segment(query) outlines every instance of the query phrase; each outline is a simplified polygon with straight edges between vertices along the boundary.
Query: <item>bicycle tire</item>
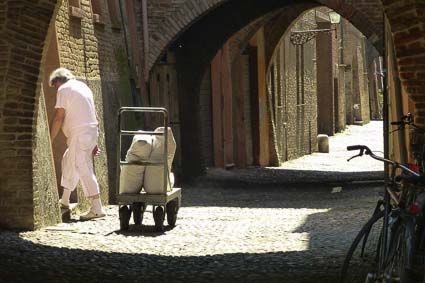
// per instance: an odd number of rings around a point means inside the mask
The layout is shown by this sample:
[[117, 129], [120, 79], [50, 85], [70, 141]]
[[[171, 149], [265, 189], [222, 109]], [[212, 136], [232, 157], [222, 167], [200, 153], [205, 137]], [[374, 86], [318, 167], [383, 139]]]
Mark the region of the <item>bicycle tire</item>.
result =
[[367, 282], [366, 279], [369, 273], [374, 271], [377, 267], [378, 253], [379, 255], [382, 231], [384, 211], [381, 210], [372, 216], [361, 229], [353, 241], [346, 255], [342, 268], [340, 282], [343, 283], [362, 283]]
[[407, 251], [407, 241], [406, 237], [407, 229], [404, 225], [405, 223], [399, 222], [395, 230], [393, 239], [391, 239], [390, 244], [389, 253], [387, 261], [385, 265], [385, 276], [389, 282], [393, 282], [408, 283], [419, 282], [415, 277], [413, 269], [406, 268], [406, 263], [408, 254]]

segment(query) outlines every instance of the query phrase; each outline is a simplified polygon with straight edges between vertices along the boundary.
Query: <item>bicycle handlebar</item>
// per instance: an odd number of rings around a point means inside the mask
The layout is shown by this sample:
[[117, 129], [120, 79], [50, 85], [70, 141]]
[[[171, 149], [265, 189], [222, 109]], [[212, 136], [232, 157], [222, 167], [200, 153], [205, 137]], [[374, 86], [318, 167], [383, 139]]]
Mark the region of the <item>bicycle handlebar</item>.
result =
[[391, 125], [398, 126], [398, 128], [397, 129], [392, 131], [393, 132], [404, 128], [405, 124], [406, 125], [413, 127], [413, 128], [422, 132], [425, 133], [425, 128], [420, 126], [416, 125], [413, 120], [413, 115], [410, 113], [408, 113], [400, 118], [402, 119], [398, 121], [394, 121], [390, 123]]
[[[353, 156], [346, 161], [349, 161], [354, 158], [357, 157], [361, 156], [365, 153], [366, 155], [370, 155], [371, 157], [375, 158], [373, 153], [372, 152], [367, 146], [363, 145], [354, 145], [350, 146], [347, 146], [347, 150], [351, 151], [354, 150], [360, 150], [359, 154]], [[377, 155], [376, 157], [378, 157]]]
[[351, 151], [353, 150], [357, 150], [366, 151], [366, 154], [371, 154], [372, 152], [367, 146], [363, 145], [354, 145], [350, 146], [347, 146], [347, 150]]
[[375, 155], [367, 146], [363, 145], [353, 145], [351, 146], [347, 146], [347, 150], [351, 151], [354, 150], [360, 150], [359, 154], [353, 156], [346, 161], [349, 161], [355, 157], [359, 157], [364, 154], [368, 155], [374, 159], [386, 163], [390, 164], [394, 169], [400, 168], [401, 169], [405, 172], [409, 173], [412, 178], [417, 180], [414, 182], [425, 182], [425, 177], [423, 177], [418, 173], [403, 165], [395, 161], [394, 161]]
[[414, 125], [413, 120], [413, 115], [410, 113], [408, 113], [400, 118], [402, 119], [398, 121], [395, 121], [391, 122], [391, 125], [400, 125], [398, 126], [407, 125]]
[[356, 150], [364, 148], [364, 146], [358, 145], [354, 145], [352, 146], [347, 146], [347, 150], [351, 151], [352, 150]]

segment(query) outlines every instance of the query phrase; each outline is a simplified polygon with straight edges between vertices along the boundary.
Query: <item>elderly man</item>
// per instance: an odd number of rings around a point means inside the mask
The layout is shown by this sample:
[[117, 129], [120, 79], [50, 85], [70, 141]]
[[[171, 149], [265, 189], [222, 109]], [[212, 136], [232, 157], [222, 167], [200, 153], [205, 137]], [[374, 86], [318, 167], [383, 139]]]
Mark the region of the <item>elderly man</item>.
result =
[[97, 145], [98, 133], [98, 122], [96, 116], [93, 94], [89, 87], [84, 83], [75, 79], [74, 75], [68, 70], [64, 68], [59, 68], [51, 73], [49, 83], [57, 89], [57, 99], [55, 107], [55, 113], [51, 129], [51, 138], [52, 144], [61, 128], [66, 138], [67, 148], [63, 156], [62, 163], [62, 173], [61, 184], [63, 188], [63, 192], [62, 197], [59, 201], [61, 208], [69, 208], [69, 201], [71, 192], [75, 189], [79, 181], [81, 181], [85, 196], [91, 200], [91, 210], [86, 214], [80, 216], [80, 220], [88, 220], [105, 216], [100, 197], [100, 192], [98, 183], [93, 168], [93, 156], [99, 154], [99, 149]]

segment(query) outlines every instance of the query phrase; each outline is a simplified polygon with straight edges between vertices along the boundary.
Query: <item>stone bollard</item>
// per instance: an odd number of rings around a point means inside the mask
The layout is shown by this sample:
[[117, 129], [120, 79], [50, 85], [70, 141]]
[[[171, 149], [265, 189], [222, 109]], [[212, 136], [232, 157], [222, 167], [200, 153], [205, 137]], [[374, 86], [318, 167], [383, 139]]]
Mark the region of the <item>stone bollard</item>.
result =
[[321, 153], [329, 153], [329, 140], [328, 135], [324, 134], [319, 134], [317, 137], [318, 147], [318, 151]]

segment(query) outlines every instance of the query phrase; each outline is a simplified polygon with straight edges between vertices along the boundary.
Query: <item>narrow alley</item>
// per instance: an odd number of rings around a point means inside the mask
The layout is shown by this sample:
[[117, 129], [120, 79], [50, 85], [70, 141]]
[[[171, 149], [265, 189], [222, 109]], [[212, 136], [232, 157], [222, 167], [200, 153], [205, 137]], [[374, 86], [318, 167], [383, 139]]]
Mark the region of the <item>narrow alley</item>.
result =
[[[425, 0], [305, 0], [301, 1], [283, 0], [44, 0], [40, 1], [2, 1], [0, 5], [0, 261], [0, 282], [241, 282], [339, 283], [341, 267], [351, 243], [384, 194], [384, 164], [365, 156], [347, 161], [359, 152], [346, 151], [347, 145], [367, 145], [377, 155], [385, 155], [405, 163], [423, 164], [425, 102]], [[421, 216], [422, 187], [411, 186], [406, 195], [396, 190], [394, 202]], [[384, 233], [380, 255], [399, 255], [407, 270], [388, 277], [410, 277], [411, 263], [418, 264], [418, 259], [383, 249], [402, 237], [387, 237]], [[421, 227], [410, 216], [408, 226], [401, 220], [391, 227]], [[406, 246], [410, 248], [413, 233], [393, 229], [410, 241]], [[129, 212], [140, 209], [146, 213], [130, 217]], [[66, 87], [66, 82], [81, 85], [81, 89]], [[322, 147], [322, 140], [329, 141], [329, 152]], [[128, 181], [131, 174], [135, 182], [130, 191]], [[395, 213], [391, 220], [404, 219], [402, 214]], [[391, 123], [396, 122], [403, 131], [395, 131]], [[162, 175], [149, 174], [162, 168]]]
[[[337, 282], [342, 262], [350, 243], [365, 220], [369, 217], [382, 189], [378, 176], [381, 172], [381, 167], [366, 157], [355, 159], [348, 166], [346, 160], [351, 154], [342, 149], [349, 144], [368, 144], [372, 149], [382, 150], [382, 122], [374, 121], [365, 127], [350, 126], [345, 133], [330, 138], [331, 151], [328, 155], [317, 153], [299, 160], [289, 162], [281, 168], [268, 169], [274, 172], [281, 170], [272, 181], [270, 175], [255, 176], [260, 170], [248, 169], [244, 172], [211, 170], [208, 175], [191, 185], [183, 186], [182, 206], [179, 212], [176, 226], [172, 230], [166, 225], [163, 233], [155, 233], [150, 206], [145, 214], [142, 226], [131, 225], [128, 232], [119, 232], [118, 206], [109, 205], [107, 218], [84, 222], [75, 220], [55, 226], [28, 232], [0, 231], [0, 282], [7, 282], [298, 282]], [[371, 182], [338, 181], [337, 175], [344, 171], [359, 174], [368, 169], [375, 173], [375, 180]], [[289, 183], [278, 182], [286, 169], [299, 175], [293, 174]], [[301, 169], [322, 173], [310, 174], [302, 173]], [[304, 183], [293, 179], [297, 176], [310, 182]], [[326, 176], [331, 182], [321, 182]], [[362, 181], [362, 176], [358, 175], [358, 181]]]

